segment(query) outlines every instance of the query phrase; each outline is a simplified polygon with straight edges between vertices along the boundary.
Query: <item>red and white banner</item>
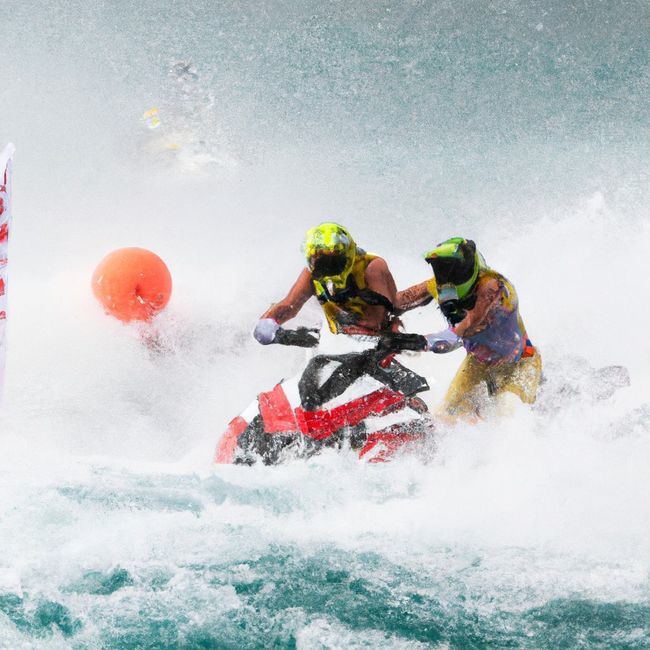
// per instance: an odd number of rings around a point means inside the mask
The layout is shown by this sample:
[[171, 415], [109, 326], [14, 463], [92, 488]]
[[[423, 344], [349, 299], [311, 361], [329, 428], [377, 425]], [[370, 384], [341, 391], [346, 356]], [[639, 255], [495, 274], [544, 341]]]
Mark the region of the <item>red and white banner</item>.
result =
[[15, 149], [12, 144], [7, 144], [0, 153], [0, 400], [4, 383], [4, 377], [6, 353], [7, 292], [8, 252], [8, 243], [11, 218], [11, 198], [12, 188], [11, 184], [12, 164], [12, 157]]

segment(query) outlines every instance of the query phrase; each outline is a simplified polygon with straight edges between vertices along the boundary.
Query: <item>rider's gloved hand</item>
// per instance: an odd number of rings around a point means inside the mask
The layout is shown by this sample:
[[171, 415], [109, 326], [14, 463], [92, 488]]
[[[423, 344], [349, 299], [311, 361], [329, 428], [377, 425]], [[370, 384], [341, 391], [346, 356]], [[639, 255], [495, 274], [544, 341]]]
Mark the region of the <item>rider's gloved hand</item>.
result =
[[253, 335], [256, 340], [263, 345], [267, 345], [273, 343], [280, 325], [272, 318], [264, 318], [259, 320], [254, 330]]
[[446, 353], [454, 350], [458, 348], [462, 345], [462, 339], [450, 328], [436, 333], [430, 334], [425, 337], [428, 345], [428, 349], [436, 353]]

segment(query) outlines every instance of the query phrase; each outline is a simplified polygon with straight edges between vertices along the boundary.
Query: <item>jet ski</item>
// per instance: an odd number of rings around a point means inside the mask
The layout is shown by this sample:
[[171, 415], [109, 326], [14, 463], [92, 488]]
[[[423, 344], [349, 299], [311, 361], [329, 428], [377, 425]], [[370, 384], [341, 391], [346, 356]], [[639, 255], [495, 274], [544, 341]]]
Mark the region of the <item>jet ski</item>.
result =
[[[269, 391], [259, 394], [249, 407], [230, 422], [218, 441], [214, 459], [216, 464], [275, 465], [290, 459], [311, 457], [326, 448], [349, 449], [367, 462], [387, 462], [398, 452], [421, 444], [433, 430], [433, 424], [426, 405], [416, 394], [430, 389], [426, 380], [397, 361], [395, 355], [403, 350], [421, 350], [424, 338], [417, 334], [394, 333], [381, 338], [371, 337], [367, 349], [339, 354], [314, 354], [298, 376], [282, 381]], [[318, 331], [304, 328], [287, 330], [280, 328], [275, 343], [311, 348], [319, 345]]]

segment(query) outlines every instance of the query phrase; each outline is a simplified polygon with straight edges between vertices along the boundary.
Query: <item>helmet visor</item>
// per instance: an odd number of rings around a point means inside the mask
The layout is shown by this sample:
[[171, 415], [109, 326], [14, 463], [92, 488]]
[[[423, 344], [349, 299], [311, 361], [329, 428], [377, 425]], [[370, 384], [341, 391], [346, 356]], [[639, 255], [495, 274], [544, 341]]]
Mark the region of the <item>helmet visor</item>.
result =
[[456, 285], [460, 285], [470, 280], [474, 272], [475, 262], [474, 255], [463, 255], [462, 259], [450, 258], [441, 258], [437, 257], [428, 260], [432, 267], [436, 279], [436, 283], [440, 285], [450, 283]]
[[318, 279], [329, 277], [333, 277], [341, 275], [345, 270], [348, 262], [347, 257], [341, 253], [322, 253], [318, 255], [314, 255], [309, 258], [309, 267], [313, 276]]

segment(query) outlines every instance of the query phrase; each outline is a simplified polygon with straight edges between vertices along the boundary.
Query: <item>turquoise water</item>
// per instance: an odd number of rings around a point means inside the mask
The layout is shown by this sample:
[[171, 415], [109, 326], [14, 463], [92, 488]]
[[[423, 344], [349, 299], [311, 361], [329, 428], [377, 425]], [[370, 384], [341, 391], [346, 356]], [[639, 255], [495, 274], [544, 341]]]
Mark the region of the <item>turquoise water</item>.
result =
[[[648, 402], [647, 275], [650, 159], [649, 10], [647, 2], [300, 2], [23, 2], [5, 1], [0, 42], [0, 142], [15, 141], [15, 217], [12, 232], [8, 370], [0, 438], [0, 647], [87, 648], [362, 648], [645, 648], [650, 646], [650, 488], [650, 406]], [[528, 330], [545, 358], [547, 382], [535, 412], [517, 408], [505, 419], [439, 431], [424, 458], [404, 458], [384, 467], [363, 466], [344, 453], [274, 468], [212, 468], [211, 459], [218, 433], [257, 393], [301, 368], [302, 352], [258, 347], [248, 334], [261, 310], [282, 296], [301, 268], [300, 237], [313, 223], [331, 216], [347, 224], [361, 245], [386, 257], [401, 288], [427, 277], [419, 252], [454, 233], [471, 235], [490, 262], [516, 284]], [[174, 278], [174, 298], [157, 327], [171, 353], [157, 357], [143, 348], [138, 333], [103, 317], [87, 287], [93, 268], [107, 251], [126, 244], [152, 248], [168, 262]], [[429, 404], [439, 401], [463, 354], [407, 361], [430, 380]], [[627, 366], [633, 383], [603, 400], [591, 370], [610, 363]], [[424, 332], [442, 326], [439, 315], [425, 308], [407, 316], [407, 328]], [[140, 118], [149, 108], [158, 107], [162, 126], [151, 131]], [[310, 304], [300, 322], [318, 321], [318, 309]]]
[[[0, 602], [3, 619], [3, 638], [9, 648], [23, 643], [53, 647], [516, 647], [534, 648], [581, 647], [644, 648], [648, 641], [647, 573], [642, 562], [604, 560], [526, 544], [477, 544], [469, 539], [463, 543], [432, 539], [431, 532], [443, 533], [449, 521], [420, 523], [417, 535], [400, 529], [404, 518], [398, 514], [396, 531], [389, 520], [378, 525], [392, 532], [387, 542], [365, 531], [344, 532], [345, 519], [335, 510], [355, 507], [346, 489], [316, 499], [299, 494], [305, 475], [321, 489], [332, 472], [344, 481], [353, 467], [336, 468], [332, 457], [326, 465], [289, 469], [281, 478], [256, 476], [251, 481], [244, 472], [235, 472], [229, 478], [94, 469], [85, 479], [61, 480], [14, 500], [14, 511], [3, 514], [5, 527], [23, 522], [22, 566], [13, 568], [20, 589], [4, 589]], [[422, 469], [415, 465], [348, 478], [364, 506], [387, 516], [406, 501], [417, 502], [421, 515], [436, 519], [435, 509], [425, 511], [414, 479]], [[321, 516], [340, 534], [327, 536], [319, 528]], [[9, 555], [16, 557], [18, 540], [9, 543]], [[23, 521], [24, 509], [31, 509], [30, 522]]]

